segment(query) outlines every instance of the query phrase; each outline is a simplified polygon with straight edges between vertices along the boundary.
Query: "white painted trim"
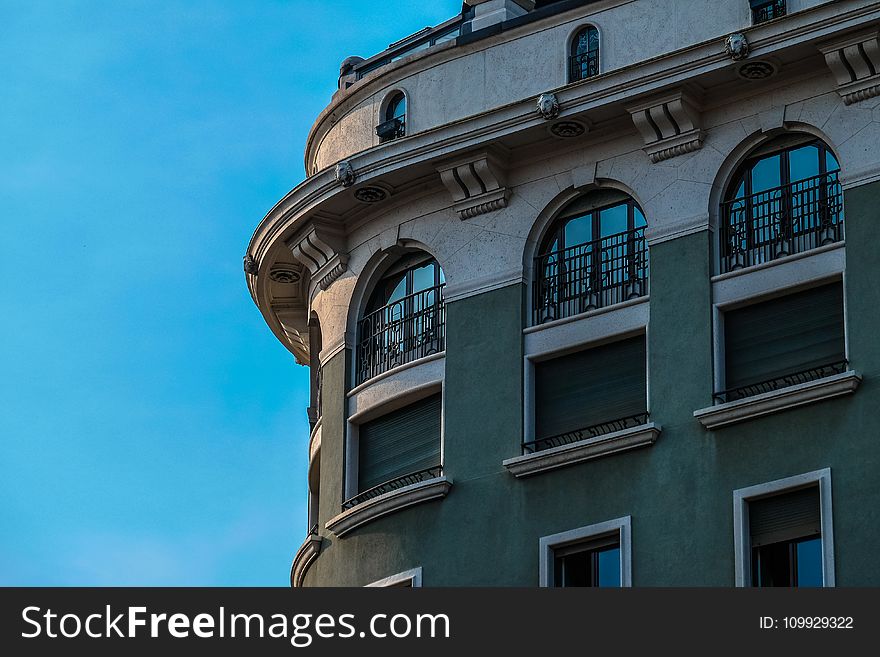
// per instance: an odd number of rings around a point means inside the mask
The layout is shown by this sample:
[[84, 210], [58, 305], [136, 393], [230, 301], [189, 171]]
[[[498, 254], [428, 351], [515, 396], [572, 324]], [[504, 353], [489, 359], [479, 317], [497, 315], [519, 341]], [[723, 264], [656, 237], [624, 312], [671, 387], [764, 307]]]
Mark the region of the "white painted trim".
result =
[[845, 242], [839, 242], [802, 253], [766, 263], [712, 277], [712, 287], [713, 303], [717, 306], [726, 307], [762, 296], [814, 283], [830, 282], [842, 275], [846, 268]]
[[565, 547], [572, 544], [597, 538], [617, 532], [619, 536], [620, 556], [620, 575], [621, 587], [632, 587], [632, 546], [631, 515], [591, 525], [539, 538], [539, 586], [544, 587], [551, 587], [554, 581], [553, 564], [554, 560], [553, 553], [554, 548]]
[[863, 378], [855, 371], [848, 371], [843, 373], [749, 397], [731, 402], [724, 403], [694, 411], [694, 417], [707, 429], [717, 429], [725, 426], [804, 405], [848, 394], [853, 394]]
[[652, 445], [660, 435], [662, 428], [652, 423], [642, 425], [578, 441], [570, 444], [539, 451], [535, 453], [510, 458], [503, 461], [502, 465], [512, 474], [517, 477], [523, 477], [624, 451]]
[[374, 407], [391, 401], [396, 397], [407, 396], [412, 390], [432, 385], [438, 386], [445, 379], [445, 351], [443, 351], [396, 367], [366, 381], [347, 393], [351, 415], [350, 420]]
[[825, 468], [820, 470], [734, 490], [733, 496], [735, 568], [735, 586], [740, 587], [750, 586], [752, 576], [751, 569], [751, 552], [748, 507], [747, 503], [752, 500], [804, 487], [814, 483], [819, 484], [823, 563], [823, 582], [825, 587], [832, 587], [836, 586], [834, 551], [831, 474], [830, 468]]
[[384, 578], [366, 585], [366, 587], [394, 587], [409, 581], [413, 588], [422, 587], [422, 566], [418, 567]]
[[376, 519], [415, 504], [443, 498], [448, 494], [453, 482], [445, 476], [441, 476], [406, 486], [397, 490], [390, 491], [342, 512], [327, 522], [325, 528], [341, 538], [353, 530]]

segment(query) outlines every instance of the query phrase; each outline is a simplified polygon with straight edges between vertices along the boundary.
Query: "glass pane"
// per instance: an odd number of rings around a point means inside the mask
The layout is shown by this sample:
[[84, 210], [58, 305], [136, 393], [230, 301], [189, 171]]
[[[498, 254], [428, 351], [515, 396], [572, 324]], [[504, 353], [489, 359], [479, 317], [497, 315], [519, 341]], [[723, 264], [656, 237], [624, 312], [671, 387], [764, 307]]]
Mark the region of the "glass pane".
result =
[[762, 587], [788, 587], [792, 585], [790, 580], [791, 564], [791, 543], [786, 541], [754, 548], [752, 565], [753, 575], [753, 586]]
[[789, 152], [789, 173], [791, 182], [803, 180], [819, 175], [819, 150], [817, 146], [813, 145], [809, 145], [793, 150]]
[[600, 211], [600, 227], [601, 237], [605, 237], [627, 231], [628, 227], [628, 204], [622, 204], [620, 205], [605, 209]]
[[388, 286], [389, 288], [394, 285], [387, 299], [386, 304], [392, 303], [401, 299], [406, 295], [406, 279], [405, 274], [401, 274], [397, 283], [395, 284], [389, 280]]
[[840, 169], [840, 165], [834, 155], [828, 150], [825, 151], [826, 167], [826, 171], [835, 171]]
[[592, 240], [592, 214], [587, 214], [580, 217], [570, 219], [566, 224], [564, 230], [564, 239], [566, 248], [583, 244]]
[[642, 212], [638, 207], [634, 207], [634, 228], [638, 228], [641, 227], [646, 226], [646, 220]]
[[412, 293], [414, 293], [434, 287], [434, 272], [435, 264], [432, 262], [423, 266], [413, 269], [413, 286]]
[[598, 553], [598, 581], [597, 585], [600, 587], [620, 587], [620, 548], [612, 548]]
[[598, 49], [598, 31], [594, 28], [590, 27], [582, 31], [578, 36], [576, 55], [582, 55], [590, 51]]
[[820, 537], [815, 538], [801, 541], [796, 544], [797, 556], [797, 587], [823, 587], [822, 564], [822, 546]]
[[775, 155], [759, 161], [753, 167], [751, 171], [752, 193], [764, 191], [781, 186], [780, 171], [780, 155]]
[[558, 587], [588, 587], [592, 585], [591, 580], [591, 553], [589, 550], [572, 554], [561, 557], [555, 559], [554, 569], [555, 585]]

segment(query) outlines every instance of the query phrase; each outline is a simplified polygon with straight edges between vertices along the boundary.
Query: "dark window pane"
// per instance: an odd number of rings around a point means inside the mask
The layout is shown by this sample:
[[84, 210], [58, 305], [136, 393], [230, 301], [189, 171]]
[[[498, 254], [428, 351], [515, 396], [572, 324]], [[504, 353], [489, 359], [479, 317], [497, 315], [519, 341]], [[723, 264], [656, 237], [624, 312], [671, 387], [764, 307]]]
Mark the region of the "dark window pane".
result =
[[787, 587], [792, 586], [791, 577], [791, 546], [789, 542], [781, 542], [753, 549], [753, 585], [760, 587]]
[[561, 587], [588, 587], [592, 586], [592, 554], [590, 550], [586, 550], [555, 559], [555, 571], [556, 586]]
[[620, 587], [620, 549], [616, 547], [614, 548], [605, 550], [598, 552], [598, 587]]
[[799, 541], [796, 545], [797, 571], [797, 587], [823, 587], [822, 562], [822, 541], [820, 536], [815, 538]]
[[780, 155], [775, 155], [761, 160], [755, 164], [751, 171], [752, 193], [764, 191], [778, 187], [782, 184], [780, 166]]

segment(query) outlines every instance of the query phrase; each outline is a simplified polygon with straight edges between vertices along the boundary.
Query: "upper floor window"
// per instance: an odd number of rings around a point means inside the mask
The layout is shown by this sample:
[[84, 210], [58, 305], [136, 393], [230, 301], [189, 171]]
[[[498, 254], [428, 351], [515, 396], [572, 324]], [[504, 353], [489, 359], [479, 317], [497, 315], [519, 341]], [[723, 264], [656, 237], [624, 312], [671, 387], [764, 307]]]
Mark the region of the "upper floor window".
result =
[[843, 197], [839, 180], [840, 166], [832, 151], [822, 141], [803, 135], [789, 135], [760, 149], [744, 163], [730, 186], [720, 209], [720, 268], [722, 273], [766, 262], [843, 240]]
[[786, 15], [786, 0], [750, 0], [750, 5], [753, 24], [758, 24], [781, 17]]
[[569, 82], [576, 82], [599, 74], [599, 32], [594, 26], [587, 26], [579, 31], [573, 38], [570, 48], [569, 59]]
[[645, 236], [646, 219], [635, 201], [619, 191], [596, 193], [577, 199], [566, 207], [550, 228], [534, 261], [533, 302], [533, 324], [537, 325], [642, 296], [648, 292], [648, 260]]
[[445, 277], [437, 261], [424, 252], [417, 252], [402, 259], [392, 267], [376, 285], [367, 305], [364, 316], [358, 323], [356, 378], [358, 384], [395, 367], [444, 350], [445, 346], [445, 305], [443, 296]]
[[376, 131], [380, 139], [380, 143], [405, 136], [406, 110], [406, 96], [401, 92], [396, 92], [388, 102], [384, 112], [383, 121], [377, 126]]

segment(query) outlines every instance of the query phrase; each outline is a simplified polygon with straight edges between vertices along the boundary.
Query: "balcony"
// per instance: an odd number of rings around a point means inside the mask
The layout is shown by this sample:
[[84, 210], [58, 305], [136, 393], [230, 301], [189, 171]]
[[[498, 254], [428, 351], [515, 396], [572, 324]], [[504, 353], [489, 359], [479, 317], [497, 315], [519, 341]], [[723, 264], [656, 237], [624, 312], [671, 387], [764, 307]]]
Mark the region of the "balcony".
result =
[[719, 392], [714, 395], [715, 401], [720, 404], [726, 403], [780, 390], [794, 386], [805, 384], [832, 376], [846, 373], [848, 369], [848, 361], [841, 361], [789, 374], [765, 381]]
[[569, 82], [574, 82], [598, 75], [599, 71], [599, 48], [569, 57]]
[[638, 427], [648, 423], [648, 413], [644, 413], [610, 421], [558, 435], [533, 441], [523, 443], [522, 448], [524, 455], [536, 453], [540, 451], [572, 444], [605, 435]]
[[721, 249], [720, 267], [723, 273], [763, 263], [843, 240], [844, 219], [842, 190], [839, 180], [839, 171], [834, 171], [726, 202], [721, 205], [720, 245]]
[[442, 466], [437, 466], [406, 475], [371, 488], [345, 501], [342, 505], [343, 510], [348, 510], [382, 495], [396, 491], [408, 486], [439, 478], [443, 476], [443, 470]]
[[436, 353], [442, 352], [445, 348], [445, 318], [444, 283], [404, 297], [368, 314], [358, 324], [356, 380], [358, 385], [393, 368]]
[[376, 132], [380, 139], [381, 143], [405, 136], [405, 117], [396, 117], [382, 123], [376, 127]]
[[533, 324], [537, 325], [644, 296], [648, 290], [648, 262], [647, 245], [643, 226], [635, 229], [541, 255], [535, 258], [534, 269], [536, 278], [533, 287]]

